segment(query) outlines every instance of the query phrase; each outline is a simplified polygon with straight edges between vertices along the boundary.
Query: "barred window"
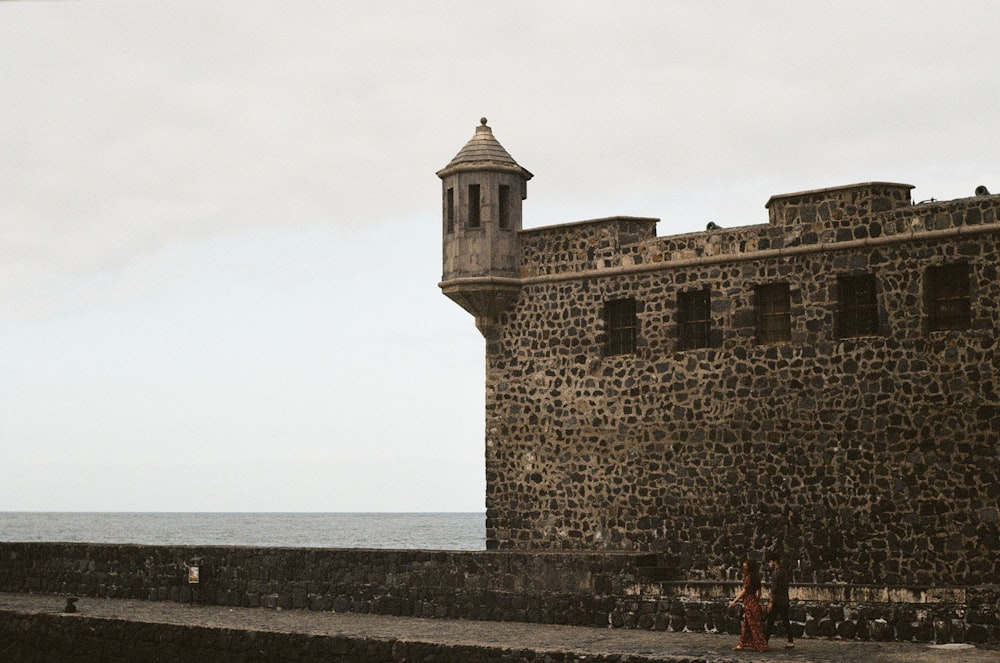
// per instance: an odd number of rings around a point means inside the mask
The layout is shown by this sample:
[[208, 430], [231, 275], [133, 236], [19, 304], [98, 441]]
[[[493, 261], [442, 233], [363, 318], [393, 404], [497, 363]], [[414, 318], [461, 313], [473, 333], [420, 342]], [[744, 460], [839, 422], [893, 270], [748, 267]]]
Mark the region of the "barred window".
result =
[[764, 344], [791, 341], [790, 299], [789, 286], [786, 282], [756, 286], [756, 297], [758, 321], [758, 337], [759, 343]]
[[678, 312], [680, 332], [680, 349], [690, 349], [710, 347], [711, 315], [710, 291], [706, 290], [699, 291], [683, 292], [678, 293]]
[[970, 274], [969, 266], [966, 262], [932, 267], [928, 268], [925, 275], [925, 293], [929, 330], [934, 331], [965, 329], [971, 328]]
[[839, 312], [838, 321], [839, 325], [838, 336], [843, 338], [876, 335], [878, 331], [878, 314], [875, 276], [870, 274], [838, 276], [838, 304]]
[[612, 355], [617, 355], [634, 353], [636, 348], [637, 325], [636, 310], [636, 303], [634, 299], [625, 299], [605, 302], [605, 318], [607, 333], [607, 354]]

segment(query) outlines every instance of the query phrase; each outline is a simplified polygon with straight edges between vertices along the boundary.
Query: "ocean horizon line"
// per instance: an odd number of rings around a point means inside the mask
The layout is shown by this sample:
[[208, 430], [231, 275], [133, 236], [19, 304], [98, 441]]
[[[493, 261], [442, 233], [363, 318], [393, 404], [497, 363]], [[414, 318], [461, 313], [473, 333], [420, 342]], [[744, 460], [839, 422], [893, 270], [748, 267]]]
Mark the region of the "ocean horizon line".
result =
[[92, 509], [76, 510], [58, 510], [13, 509], [9, 510], [0, 510], [0, 514], [169, 514], [173, 515], [192, 514], [210, 515], [214, 514], [235, 515], [247, 514], [252, 515], [296, 515], [301, 514], [324, 515], [412, 515], [485, 514], [485, 510], [450, 510], [444, 511], [424, 510], [402, 511], [379, 510], [367, 511], [329, 511], [317, 510], [295, 511], [235, 510], [200, 510], [196, 511], [188, 510], [177, 511], [161, 510], [96, 510]]
[[11, 542], [60, 542], [168, 545], [228, 545], [270, 547], [323, 547], [478, 550], [486, 547], [485, 511], [463, 512], [176, 512], [131, 511], [113, 512], [95, 511], [59, 512], [22, 511], [18, 512], [0, 512], [0, 540]]

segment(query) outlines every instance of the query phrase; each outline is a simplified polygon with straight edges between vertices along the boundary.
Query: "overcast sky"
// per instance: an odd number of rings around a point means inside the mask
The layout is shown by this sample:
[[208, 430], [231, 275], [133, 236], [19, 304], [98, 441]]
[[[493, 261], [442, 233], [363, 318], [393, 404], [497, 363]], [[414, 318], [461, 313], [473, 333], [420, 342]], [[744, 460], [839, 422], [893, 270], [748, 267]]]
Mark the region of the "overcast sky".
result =
[[773, 194], [873, 180], [910, 182], [915, 200], [969, 197], [978, 184], [1000, 192], [1000, 2], [979, 2], [710, 2], [408, 2], [92, 1], [0, 3], [0, 510], [193, 511], [478, 511], [484, 509], [484, 344], [470, 316], [440, 293], [440, 180], [435, 176], [470, 138], [483, 115], [510, 154], [533, 174], [524, 208], [526, 228], [620, 214], [658, 217], [660, 236], [703, 229], [708, 220], [727, 226], [767, 222], [765, 203]]

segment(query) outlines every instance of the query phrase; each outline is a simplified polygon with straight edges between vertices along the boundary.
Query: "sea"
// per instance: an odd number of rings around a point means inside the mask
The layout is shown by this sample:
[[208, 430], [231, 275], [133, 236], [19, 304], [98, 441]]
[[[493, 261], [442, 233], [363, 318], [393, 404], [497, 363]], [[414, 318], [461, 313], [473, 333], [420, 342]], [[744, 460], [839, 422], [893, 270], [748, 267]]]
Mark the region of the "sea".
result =
[[480, 512], [440, 513], [138, 513], [113, 512], [0, 512], [0, 542], [75, 542], [168, 545], [408, 549], [472, 551], [485, 549], [485, 514]]

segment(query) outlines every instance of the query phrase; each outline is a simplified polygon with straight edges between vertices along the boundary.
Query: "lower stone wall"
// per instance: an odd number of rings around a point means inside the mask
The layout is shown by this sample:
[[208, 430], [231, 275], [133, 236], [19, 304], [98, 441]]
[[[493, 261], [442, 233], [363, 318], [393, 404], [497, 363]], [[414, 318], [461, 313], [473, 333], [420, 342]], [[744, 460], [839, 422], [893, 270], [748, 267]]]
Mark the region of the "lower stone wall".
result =
[[[612, 552], [441, 551], [109, 545], [57, 543], [0, 543], [0, 591], [168, 601], [266, 608], [323, 610], [408, 616], [624, 628], [738, 633], [740, 610], [726, 607], [740, 586], [733, 580], [694, 582], [660, 580], [671, 573], [656, 554]], [[951, 588], [878, 587], [840, 584], [793, 584], [792, 621], [796, 636], [883, 640], [1000, 643], [1000, 585]], [[188, 567], [198, 563], [199, 584], [188, 583]]]
[[316, 636], [301, 634], [209, 628], [37, 614], [29, 615], [0, 611], [0, 661], [17, 661], [21, 663], [135, 663], [175, 663], [179, 661], [211, 661], [215, 663], [264, 663], [293, 661], [305, 663], [573, 663], [585, 661], [596, 663], [649, 663], [650, 659], [641, 656], [581, 655], [502, 649], [496, 647], [445, 645], [388, 639], [380, 640], [342, 636]]
[[[617, 598], [636, 580], [639, 567], [655, 563], [655, 555], [631, 553], [541, 553], [482, 551], [473, 552], [447, 551], [160, 546], [51, 543], [0, 543], [0, 591], [57, 593], [83, 596], [188, 602], [249, 607], [322, 610], [427, 617], [607, 626]], [[188, 583], [188, 567], [198, 565], [199, 584]]]
[[[952, 588], [929, 591], [910, 588], [889, 588], [841, 585], [798, 585], [791, 588], [790, 622], [793, 638], [838, 638], [848, 640], [938, 643], [964, 642], [977, 644], [1000, 643], [1000, 586], [984, 586], [973, 588]], [[739, 588], [733, 583], [683, 583], [677, 582], [646, 588], [616, 604], [611, 623], [612, 627], [739, 634], [742, 608], [728, 608], [728, 602]], [[783, 627], [778, 625], [777, 638], [786, 635]]]

